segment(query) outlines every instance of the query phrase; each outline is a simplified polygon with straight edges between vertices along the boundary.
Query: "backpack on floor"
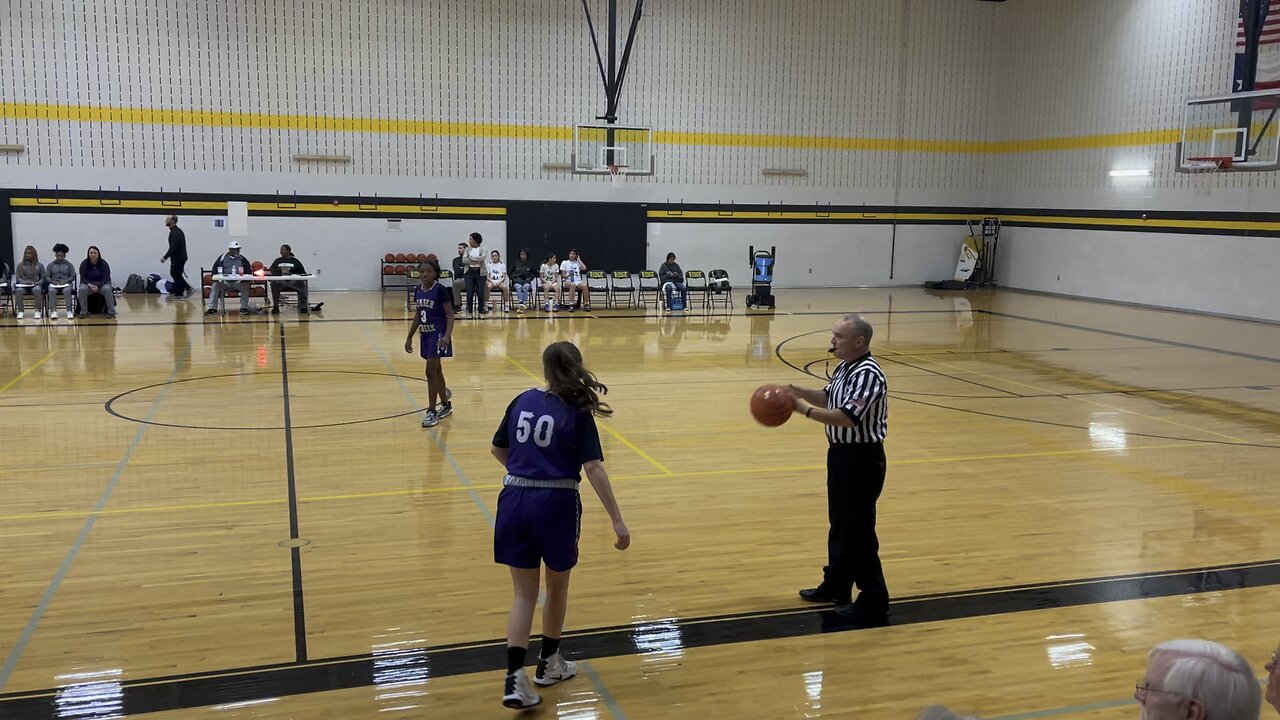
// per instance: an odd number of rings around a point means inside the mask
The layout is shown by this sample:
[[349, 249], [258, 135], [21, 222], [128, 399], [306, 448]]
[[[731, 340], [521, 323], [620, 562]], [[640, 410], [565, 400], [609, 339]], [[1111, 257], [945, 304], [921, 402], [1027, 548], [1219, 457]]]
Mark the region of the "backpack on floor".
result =
[[124, 287], [124, 292], [132, 294], [135, 293], [146, 293], [146, 285], [142, 277], [137, 274], [130, 274]]
[[159, 274], [152, 273], [147, 278], [145, 282], [145, 292], [149, 294], [160, 294], [161, 292], [159, 285], [161, 278]]

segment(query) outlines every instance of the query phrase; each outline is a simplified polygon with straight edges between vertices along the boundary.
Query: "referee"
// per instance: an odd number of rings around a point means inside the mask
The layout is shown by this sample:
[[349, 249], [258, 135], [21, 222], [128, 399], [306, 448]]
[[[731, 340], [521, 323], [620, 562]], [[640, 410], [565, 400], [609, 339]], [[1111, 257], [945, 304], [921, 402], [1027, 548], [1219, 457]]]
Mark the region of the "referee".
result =
[[[860, 315], [844, 315], [833, 327], [830, 352], [840, 361], [829, 384], [821, 390], [789, 386], [795, 400], [794, 411], [824, 425], [829, 446], [827, 457], [828, 512], [829, 518], [828, 559], [821, 585], [798, 592], [802, 600], [835, 603], [835, 612], [854, 621], [856, 627], [876, 627], [888, 624], [889, 597], [878, 553], [879, 545], [875, 529], [876, 503], [884, 487], [886, 461], [883, 444], [887, 431], [887, 387], [885, 376], [869, 349], [873, 333], [872, 325]], [[860, 589], [856, 601], [851, 602], [853, 585]]]

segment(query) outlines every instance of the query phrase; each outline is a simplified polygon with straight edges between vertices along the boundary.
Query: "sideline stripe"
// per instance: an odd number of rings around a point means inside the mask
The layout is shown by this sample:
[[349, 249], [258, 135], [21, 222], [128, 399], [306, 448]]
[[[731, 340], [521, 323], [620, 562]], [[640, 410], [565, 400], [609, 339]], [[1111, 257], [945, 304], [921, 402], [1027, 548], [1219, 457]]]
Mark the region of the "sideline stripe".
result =
[[51, 351], [4, 385], [0, 387], [0, 393], [7, 391], [28, 375], [47, 361], [58, 351], [56, 349]]

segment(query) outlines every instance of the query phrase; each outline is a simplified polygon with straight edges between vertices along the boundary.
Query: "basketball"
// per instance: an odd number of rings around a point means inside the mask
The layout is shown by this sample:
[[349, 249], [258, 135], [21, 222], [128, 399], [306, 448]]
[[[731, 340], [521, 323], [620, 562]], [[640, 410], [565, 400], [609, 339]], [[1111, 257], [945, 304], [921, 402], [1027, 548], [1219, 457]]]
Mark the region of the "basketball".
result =
[[438, 257], [433, 253], [431, 253], [421, 257], [421, 261], [426, 262], [439, 263]]
[[774, 427], [782, 425], [791, 417], [793, 410], [793, 400], [787, 388], [780, 385], [768, 384], [760, 387], [753, 394], [750, 401], [750, 411], [756, 421], [765, 426]]

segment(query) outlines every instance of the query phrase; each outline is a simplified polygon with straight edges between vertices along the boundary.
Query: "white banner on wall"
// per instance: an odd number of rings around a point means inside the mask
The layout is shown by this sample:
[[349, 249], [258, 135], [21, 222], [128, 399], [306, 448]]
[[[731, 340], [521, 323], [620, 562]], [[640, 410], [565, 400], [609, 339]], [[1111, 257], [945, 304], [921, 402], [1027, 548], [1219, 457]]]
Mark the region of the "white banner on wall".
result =
[[235, 237], [248, 238], [248, 203], [241, 201], [228, 201], [227, 205], [228, 219], [227, 227], [229, 236]]

